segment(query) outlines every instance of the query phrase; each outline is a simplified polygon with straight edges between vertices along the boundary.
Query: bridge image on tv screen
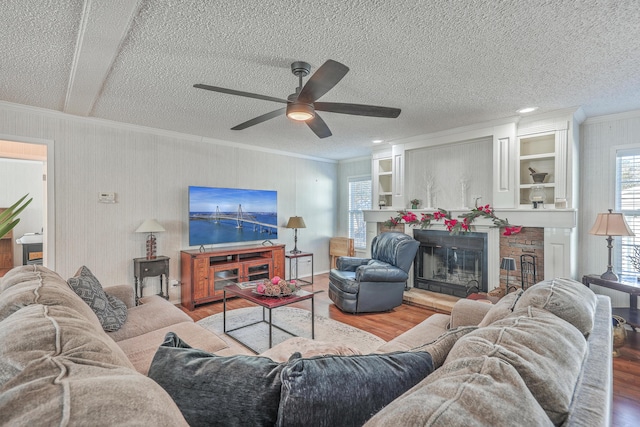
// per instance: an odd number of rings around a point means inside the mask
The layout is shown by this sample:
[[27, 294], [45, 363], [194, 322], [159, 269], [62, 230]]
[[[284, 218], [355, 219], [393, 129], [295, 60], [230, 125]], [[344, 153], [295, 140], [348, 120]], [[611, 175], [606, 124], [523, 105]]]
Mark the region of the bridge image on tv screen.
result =
[[244, 242], [277, 239], [277, 192], [268, 190], [257, 190], [245, 189], [189, 186], [189, 246], [235, 242]]

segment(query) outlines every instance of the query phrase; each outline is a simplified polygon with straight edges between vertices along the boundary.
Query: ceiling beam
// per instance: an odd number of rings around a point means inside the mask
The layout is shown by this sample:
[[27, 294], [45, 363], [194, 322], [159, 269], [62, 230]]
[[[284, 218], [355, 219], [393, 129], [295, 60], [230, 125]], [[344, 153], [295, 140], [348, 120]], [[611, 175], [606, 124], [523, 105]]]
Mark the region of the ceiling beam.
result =
[[140, 8], [141, 0], [117, 0], [103, 1], [85, 0], [82, 17], [78, 30], [75, 51], [68, 82], [63, 112], [81, 116], [89, 116], [100, 94], [122, 44], [128, 35], [133, 21]]

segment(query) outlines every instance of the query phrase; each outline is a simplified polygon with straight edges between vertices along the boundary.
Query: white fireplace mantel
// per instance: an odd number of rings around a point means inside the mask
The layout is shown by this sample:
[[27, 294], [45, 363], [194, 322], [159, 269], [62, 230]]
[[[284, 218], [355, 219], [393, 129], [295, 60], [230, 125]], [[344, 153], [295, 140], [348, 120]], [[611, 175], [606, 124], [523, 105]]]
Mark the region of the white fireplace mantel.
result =
[[[577, 269], [577, 209], [494, 209], [496, 216], [503, 219], [507, 219], [510, 224], [519, 226], [544, 228], [544, 279], [563, 277], [576, 279]], [[489, 233], [488, 250], [488, 286], [490, 290], [498, 286], [499, 282], [499, 270], [500, 250], [499, 233], [490, 220], [483, 218], [478, 218], [472, 223], [473, 231]], [[398, 211], [394, 209], [381, 209], [377, 210], [364, 210], [367, 234], [367, 254], [370, 255], [371, 241], [379, 232], [379, 225], [398, 215]], [[455, 218], [470, 211], [459, 209], [450, 211], [452, 217]], [[435, 230], [444, 229], [443, 223], [433, 221], [430, 228]], [[422, 213], [430, 213], [434, 210], [415, 210], [410, 210], [418, 216]], [[404, 230], [406, 234], [413, 235], [413, 227], [405, 225]]]

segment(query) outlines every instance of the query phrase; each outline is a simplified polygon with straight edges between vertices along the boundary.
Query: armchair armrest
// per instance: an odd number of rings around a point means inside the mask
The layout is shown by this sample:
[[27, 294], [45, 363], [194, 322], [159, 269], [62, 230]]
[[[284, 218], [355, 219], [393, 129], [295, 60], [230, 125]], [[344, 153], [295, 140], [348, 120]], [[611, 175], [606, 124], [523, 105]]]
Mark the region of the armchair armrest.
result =
[[360, 282], [405, 282], [408, 278], [408, 274], [402, 269], [390, 265], [386, 266], [380, 265], [370, 265], [366, 266], [361, 266], [356, 269], [356, 280]]
[[355, 271], [360, 266], [368, 264], [368, 263], [371, 260], [368, 258], [350, 257], [342, 256], [337, 258], [336, 265], [336, 269], [344, 271]]
[[124, 302], [128, 309], [134, 307], [135, 307], [135, 299], [134, 290], [131, 285], [116, 285], [103, 288], [105, 292], [109, 295], [116, 297]]

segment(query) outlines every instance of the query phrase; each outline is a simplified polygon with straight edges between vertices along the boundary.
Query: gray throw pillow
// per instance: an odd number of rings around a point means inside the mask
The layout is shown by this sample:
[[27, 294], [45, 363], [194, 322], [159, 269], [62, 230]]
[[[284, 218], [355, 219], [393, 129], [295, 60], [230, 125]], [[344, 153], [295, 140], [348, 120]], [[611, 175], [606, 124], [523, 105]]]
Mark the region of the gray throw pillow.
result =
[[174, 333], [170, 331], [155, 354], [147, 375], [164, 388], [176, 403], [190, 426], [259, 426], [276, 424], [281, 385], [280, 374], [283, 366], [266, 357], [240, 355], [223, 357], [192, 348]]
[[388, 404], [425, 378], [434, 370], [430, 354], [426, 352], [395, 352], [386, 354], [376, 354], [349, 356], [327, 356], [302, 359], [299, 352], [293, 355], [282, 371], [282, 391], [278, 416], [278, 426], [360, 426]]
[[124, 302], [113, 296], [106, 294], [97, 278], [91, 272], [86, 266], [82, 266], [73, 278], [68, 279], [68, 284], [91, 308], [98, 318], [104, 330], [109, 332], [116, 331], [123, 325], [127, 318], [127, 308]]

